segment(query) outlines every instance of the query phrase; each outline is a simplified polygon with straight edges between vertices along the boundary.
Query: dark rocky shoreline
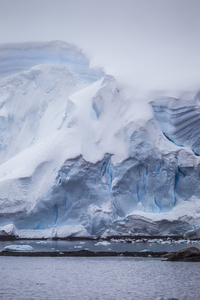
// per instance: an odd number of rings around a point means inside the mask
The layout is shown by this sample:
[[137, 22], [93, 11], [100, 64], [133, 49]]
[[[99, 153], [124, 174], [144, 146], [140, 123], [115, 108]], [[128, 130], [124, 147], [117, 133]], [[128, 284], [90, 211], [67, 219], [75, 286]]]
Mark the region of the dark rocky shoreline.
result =
[[199, 249], [195, 247], [190, 247], [181, 250], [177, 252], [173, 252], [162, 255], [162, 257], [167, 259], [169, 261], [176, 261], [193, 262], [200, 262], [200, 249]]
[[159, 258], [163, 258], [168, 261], [172, 261], [193, 262], [200, 262], [200, 255], [195, 255], [187, 257], [180, 257], [176, 255], [178, 253], [158, 252], [154, 252], [150, 251], [146, 252], [126, 252], [96, 251], [81, 250], [79, 251], [70, 251], [58, 252], [60, 251], [54, 252], [12, 252], [4, 251], [0, 252], [0, 256], [29, 257], [146, 257]]
[[[134, 236], [130, 235], [121, 236], [119, 235], [115, 235], [103, 237], [99, 236], [87, 237], [83, 237], [73, 236], [63, 237], [41, 238], [23, 238], [13, 235], [3, 235], [5, 236], [0, 236], [0, 241], [22, 240], [64, 240], [71, 241], [92, 240], [102, 240], [109, 241], [113, 239], [118, 240], [123, 240], [127, 242], [128, 242], [131, 240], [140, 240], [157, 239], [170, 240], [168, 239], [175, 240], [184, 239], [184, 237], [182, 236], [171, 236], [143, 235], [138, 235]], [[195, 240], [199, 240], [197, 239], [192, 239]]]
[[168, 254], [168, 252], [155, 252], [151, 251], [143, 252], [127, 252], [129, 251], [123, 252], [103, 251], [94, 251], [84, 250], [80, 250], [78, 251], [62, 251], [42, 252], [23, 252], [19, 251], [19, 252], [4, 251], [0, 252], [0, 256], [20, 256], [37, 257], [41, 256], [42, 257], [114, 257], [118, 256], [131, 257], [160, 257], [163, 255]]
[[177, 252], [156, 252], [152, 251], [140, 252], [127, 252], [129, 251], [124, 252], [102, 251], [91, 251], [87, 250], [71, 251], [60, 251], [38, 252], [32, 251], [28, 252], [18, 251], [4, 251], [0, 252], [0, 256], [9, 256], [40, 257], [117, 257], [121, 256], [126, 257], [143, 257], [162, 258], [168, 261], [173, 261], [196, 262], [200, 262], [200, 250], [195, 247], [190, 247], [184, 249]]

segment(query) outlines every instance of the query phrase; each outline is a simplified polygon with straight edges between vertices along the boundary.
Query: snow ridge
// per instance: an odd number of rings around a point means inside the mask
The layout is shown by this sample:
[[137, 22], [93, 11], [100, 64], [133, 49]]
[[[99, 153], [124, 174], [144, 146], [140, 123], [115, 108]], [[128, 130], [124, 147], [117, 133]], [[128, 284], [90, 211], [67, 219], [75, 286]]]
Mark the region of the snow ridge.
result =
[[49, 65], [64, 66], [80, 77], [92, 82], [96, 80], [101, 78], [103, 74], [102, 70], [95, 70], [89, 67], [89, 62], [79, 48], [61, 41], [53, 41], [48, 43], [35, 43], [9, 44], [5, 44], [0, 46], [0, 63], [1, 67], [0, 72], [0, 77], [8, 76], [14, 74], [29, 70], [33, 66], [42, 64]]

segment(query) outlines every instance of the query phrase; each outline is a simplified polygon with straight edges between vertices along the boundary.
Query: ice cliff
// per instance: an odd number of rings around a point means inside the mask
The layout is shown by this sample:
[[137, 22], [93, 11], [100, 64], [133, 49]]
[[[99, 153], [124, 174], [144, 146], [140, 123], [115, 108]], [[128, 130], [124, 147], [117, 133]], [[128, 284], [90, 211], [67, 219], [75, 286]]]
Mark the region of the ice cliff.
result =
[[164, 97], [150, 102], [150, 98], [142, 100], [128, 94], [112, 76], [104, 74], [101, 70], [91, 68], [89, 62], [80, 49], [62, 42], [43, 43], [9, 44], [0, 46], [0, 225], [5, 229], [8, 224], [13, 224], [23, 232], [27, 230], [27, 235], [33, 236], [33, 229], [40, 237], [43, 230], [48, 236], [83, 235], [92, 235], [149, 234], [153, 235], [180, 234], [200, 226], [200, 156], [199, 117], [200, 111], [197, 93], [196, 98], [187, 100]]

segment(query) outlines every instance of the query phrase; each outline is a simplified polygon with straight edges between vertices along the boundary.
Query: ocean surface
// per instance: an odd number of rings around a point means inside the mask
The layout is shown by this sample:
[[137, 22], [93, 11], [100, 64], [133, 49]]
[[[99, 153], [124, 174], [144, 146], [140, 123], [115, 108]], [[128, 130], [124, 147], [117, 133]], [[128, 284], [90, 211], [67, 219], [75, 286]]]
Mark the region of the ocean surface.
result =
[[153, 300], [161, 297], [174, 298], [181, 300], [200, 300], [200, 263], [188, 262], [169, 262], [156, 258], [104, 257], [34, 257], [0, 257], [1, 274], [0, 279], [0, 299], [12, 300], [21, 300], [25, 299], [32, 300], [36, 299], [61, 300], [75, 299], [78, 300], [133, 300]]

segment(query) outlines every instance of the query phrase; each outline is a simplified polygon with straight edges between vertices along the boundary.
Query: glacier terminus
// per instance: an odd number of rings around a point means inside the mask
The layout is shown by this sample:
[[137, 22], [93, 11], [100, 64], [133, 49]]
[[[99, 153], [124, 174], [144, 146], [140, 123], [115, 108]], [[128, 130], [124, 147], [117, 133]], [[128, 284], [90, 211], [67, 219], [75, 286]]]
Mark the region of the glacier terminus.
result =
[[56, 237], [79, 236], [84, 237], [122, 235], [181, 235], [190, 230], [197, 230], [200, 225], [200, 92], [190, 98], [178, 98], [164, 96], [153, 99], [140, 99], [129, 94], [114, 77], [97, 68], [92, 68], [89, 61], [79, 48], [61, 41], [45, 43], [4, 44], [0, 46], [0, 227], [0, 235], [14, 235], [22, 237]]

